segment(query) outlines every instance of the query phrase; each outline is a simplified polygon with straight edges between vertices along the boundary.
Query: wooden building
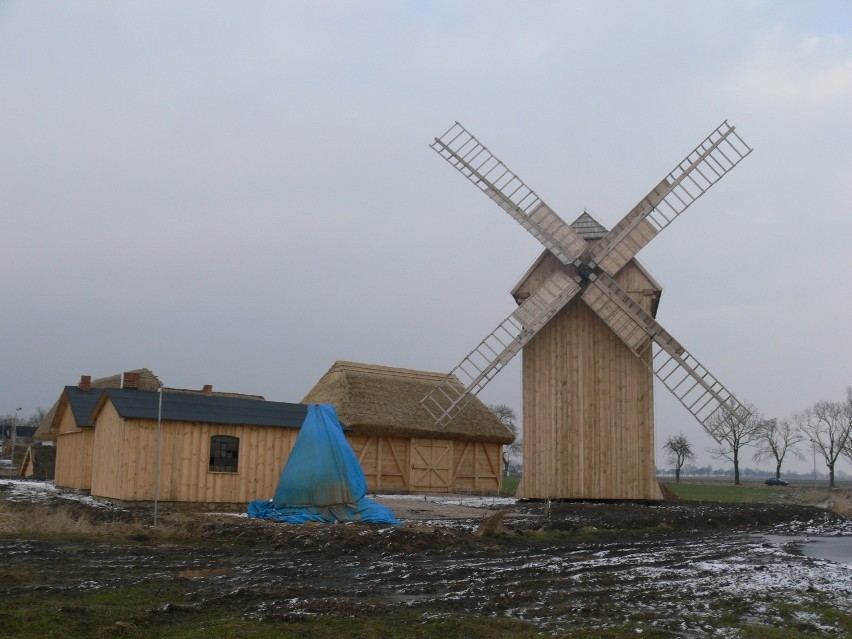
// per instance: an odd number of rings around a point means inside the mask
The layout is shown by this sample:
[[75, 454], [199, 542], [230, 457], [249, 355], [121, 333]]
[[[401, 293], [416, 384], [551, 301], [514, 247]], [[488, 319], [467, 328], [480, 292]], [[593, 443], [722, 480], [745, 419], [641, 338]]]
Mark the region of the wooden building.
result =
[[[518, 493], [525, 498], [612, 499], [656, 500], [663, 498], [655, 477], [653, 376], [646, 364], [635, 356], [624, 343], [578, 296], [570, 302], [540, 330], [522, 351], [524, 450], [524, 476]], [[662, 288], [634, 258], [615, 275], [616, 282], [649, 313], [656, 314]], [[548, 251], [544, 251], [511, 292], [520, 305], [555, 269], [568, 269]], [[606, 234], [606, 230], [585, 212], [571, 226], [592, 245]]]
[[[55, 472], [56, 444], [57, 432], [52, 428], [60, 400], [57, 399], [41, 420], [34, 436], [34, 440], [28, 447], [21, 467], [21, 476], [44, 480], [53, 480]], [[159, 378], [150, 370], [146, 368], [142, 368], [94, 379], [89, 376], [82, 376], [81, 383], [92, 388], [121, 388], [123, 384], [125, 375], [130, 375], [140, 390], [156, 391], [161, 385]]]
[[[156, 497], [163, 502], [244, 503], [252, 499], [271, 497], [305, 416], [307, 408], [303, 405], [259, 400], [251, 397], [164, 389], [160, 406], [160, 393], [128, 386], [126, 377], [123, 388], [66, 387], [59, 401], [52, 428], [56, 435], [57, 450], [55, 485], [87, 491], [93, 496], [124, 501], [150, 501]], [[160, 423], [159, 454], [157, 442], [158, 418]]]
[[[306, 405], [266, 401], [256, 396], [214, 393], [209, 386], [199, 391], [164, 389], [162, 393], [140, 388], [141, 375], [125, 372], [118, 387], [96, 388], [85, 375], [77, 386], [66, 386], [56, 405], [47, 435], [56, 441], [55, 485], [89, 492], [93, 496], [122, 501], [151, 501], [156, 497], [163, 502], [238, 503], [272, 497], [307, 411]], [[498, 492], [501, 486], [502, 444], [513, 442], [513, 435], [482, 403], [475, 399], [446, 431], [438, 431], [418, 404], [427, 389], [444, 375], [338, 361], [305, 398], [305, 403], [330, 403], [336, 407], [347, 437], [365, 471], [370, 492]], [[158, 414], [160, 418], [159, 470], [157, 474], [157, 432]]]
[[328, 403], [334, 405], [341, 421], [348, 426], [347, 437], [364, 470], [370, 492], [457, 492], [498, 493], [501, 487], [502, 446], [515, 440], [513, 434], [480, 400], [474, 398], [444, 430], [439, 430], [419, 402], [446, 374], [342, 361], [337, 361], [303, 399], [303, 403]]

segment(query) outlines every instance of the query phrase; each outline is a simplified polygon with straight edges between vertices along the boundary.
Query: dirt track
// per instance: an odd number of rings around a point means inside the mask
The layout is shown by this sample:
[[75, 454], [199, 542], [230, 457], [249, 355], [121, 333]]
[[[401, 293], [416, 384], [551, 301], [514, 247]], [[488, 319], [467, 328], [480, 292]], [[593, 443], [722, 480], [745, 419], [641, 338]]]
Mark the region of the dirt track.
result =
[[[721, 622], [777, 625], [784, 615], [778, 604], [789, 601], [830, 603], [843, 610], [852, 597], [852, 567], [803, 557], [796, 546], [771, 544], [753, 532], [827, 532], [848, 530], [848, 522], [816, 508], [787, 505], [668, 503], [654, 505], [622, 503], [553, 503], [548, 514], [540, 502], [477, 508], [412, 499], [381, 499], [406, 523], [399, 527], [373, 527], [353, 524], [293, 526], [226, 515], [202, 515], [183, 524], [192, 528], [192, 540], [168, 541], [154, 532], [91, 540], [18, 538], [6, 558], [0, 595], [6, 599], [35, 586], [45, 598], [52, 593], [113, 591], [136, 584], [155, 582], [179, 586], [180, 595], [162, 603], [161, 614], [191, 614], [211, 605], [226, 606], [238, 617], [269, 621], [306, 619], [332, 612], [355, 619], [392, 614], [395, 609], [430, 617], [457, 614], [530, 620], [539, 631], [564, 632], [572, 628], [600, 629], [629, 626], [667, 636], [717, 636]], [[148, 512], [114, 511], [77, 502], [72, 507], [102, 522], [150, 517]], [[820, 632], [823, 621], [797, 621]], [[32, 505], [11, 504], [36, 516]]]

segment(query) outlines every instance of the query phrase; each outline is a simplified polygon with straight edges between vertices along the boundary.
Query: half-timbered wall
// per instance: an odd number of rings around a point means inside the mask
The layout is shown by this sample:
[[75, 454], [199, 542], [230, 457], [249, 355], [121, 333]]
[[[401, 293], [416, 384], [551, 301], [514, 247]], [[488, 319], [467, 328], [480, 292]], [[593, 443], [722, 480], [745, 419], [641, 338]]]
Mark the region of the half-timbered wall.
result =
[[[576, 298], [567, 305], [523, 348], [524, 475], [520, 492], [528, 498], [661, 499], [654, 472], [653, 381], [652, 373], [580, 299]], [[632, 261], [620, 271], [615, 280], [651, 314], [657, 290]]]
[[370, 492], [459, 492], [496, 493], [500, 491], [502, 479], [501, 470], [502, 444], [421, 438], [413, 439], [372, 436], [349, 433], [347, 437], [364, 471]]
[[369, 492], [407, 492], [409, 488], [409, 440], [404, 438], [396, 438], [353, 434], [349, 433], [347, 438], [365, 474]]
[[502, 488], [502, 444], [467, 441], [455, 441], [453, 447], [453, 488], [455, 492], [496, 493]]

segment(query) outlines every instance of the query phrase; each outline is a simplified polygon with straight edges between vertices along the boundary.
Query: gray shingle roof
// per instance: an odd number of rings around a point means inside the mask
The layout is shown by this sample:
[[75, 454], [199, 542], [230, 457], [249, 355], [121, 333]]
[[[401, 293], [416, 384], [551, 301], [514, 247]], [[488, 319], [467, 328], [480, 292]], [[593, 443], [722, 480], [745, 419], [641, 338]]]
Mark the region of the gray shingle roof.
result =
[[78, 427], [85, 427], [90, 426], [90, 417], [93, 410], [105, 389], [95, 388], [89, 391], [81, 391], [78, 386], [65, 386], [65, 394], [75, 422]]
[[[162, 396], [162, 420], [219, 424], [300, 428], [307, 412], [307, 405], [280, 402], [264, 401], [255, 399], [163, 391]], [[122, 418], [157, 420], [159, 407], [159, 393], [134, 389], [103, 389], [101, 399], [90, 417], [92, 421], [108, 399]]]

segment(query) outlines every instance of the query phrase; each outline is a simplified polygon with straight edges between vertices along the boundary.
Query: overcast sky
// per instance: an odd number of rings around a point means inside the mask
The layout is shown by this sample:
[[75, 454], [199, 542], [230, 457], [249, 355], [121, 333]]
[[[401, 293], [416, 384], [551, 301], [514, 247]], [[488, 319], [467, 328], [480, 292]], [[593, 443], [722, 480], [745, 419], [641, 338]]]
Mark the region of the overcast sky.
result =
[[[840, 400], [852, 381], [852, 6], [847, 2], [771, 2], [36, 2], [0, 1], [0, 300], [0, 415], [49, 407], [67, 383], [148, 366], [169, 386], [258, 393], [277, 401], [299, 401], [337, 359], [447, 372], [515, 307], [508, 292], [542, 249], [533, 238], [427, 147], [458, 119], [529, 183], [569, 223], [584, 210], [610, 228], [721, 121], [728, 119], [754, 152], [641, 252], [638, 258], [665, 287], [657, 319], [729, 388], [770, 417], [786, 417], [823, 399]], [[670, 433], [685, 432], [705, 465], [710, 439], [664, 389], [657, 389], [657, 448]], [[479, 396], [520, 409], [519, 357]]]

